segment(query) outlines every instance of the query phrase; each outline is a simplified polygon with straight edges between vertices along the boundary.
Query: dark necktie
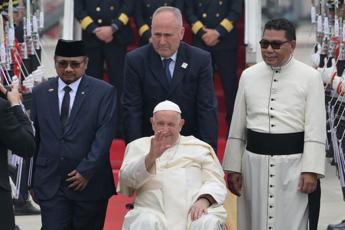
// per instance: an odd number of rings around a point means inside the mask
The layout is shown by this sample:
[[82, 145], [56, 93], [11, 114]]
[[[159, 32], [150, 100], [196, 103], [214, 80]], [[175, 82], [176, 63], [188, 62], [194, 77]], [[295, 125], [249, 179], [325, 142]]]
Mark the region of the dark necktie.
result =
[[173, 59], [169, 58], [167, 59], [163, 59], [163, 64], [165, 71], [166, 77], [169, 83], [170, 83], [172, 79], [171, 74], [169, 68], [169, 66], [172, 60]]
[[65, 93], [62, 101], [61, 110], [60, 120], [63, 127], [64, 129], [66, 125], [68, 120], [69, 115], [70, 99], [70, 94], [71, 88], [69, 86], [65, 86], [64, 89]]

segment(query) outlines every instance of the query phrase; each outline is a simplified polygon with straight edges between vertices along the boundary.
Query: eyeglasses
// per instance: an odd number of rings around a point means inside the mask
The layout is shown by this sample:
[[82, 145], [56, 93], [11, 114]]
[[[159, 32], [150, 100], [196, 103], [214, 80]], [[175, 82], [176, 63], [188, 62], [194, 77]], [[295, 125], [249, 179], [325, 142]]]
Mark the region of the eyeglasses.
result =
[[65, 69], [66, 68], [69, 66], [74, 69], [79, 68], [80, 66], [84, 61], [84, 60], [80, 62], [76, 61], [72, 61], [60, 60], [62, 61], [58, 61], [56, 62], [58, 67], [61, 68]]
[[286, 40], [288, 41], [270, 41], [262, 39], [259, 43], [260, 43], [261, 48], [266, 49], [270, 46], [269, 45], [273, 48], [271, 49], [280, 49], [282, 45], [290, 41]]

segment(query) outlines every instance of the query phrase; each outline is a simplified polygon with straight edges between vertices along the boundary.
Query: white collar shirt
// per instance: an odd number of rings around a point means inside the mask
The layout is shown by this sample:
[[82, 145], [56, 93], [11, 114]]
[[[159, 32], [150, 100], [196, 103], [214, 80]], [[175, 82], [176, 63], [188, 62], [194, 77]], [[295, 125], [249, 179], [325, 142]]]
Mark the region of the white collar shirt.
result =
[[[69, 112], [71, 112], [78, 88], [81, 81], [82, 77], [76, 81], [68, 85], [69, 87], [71, 88], [70, 95], [70, 99]], [[62, 101], [64, 96], [65, 90], [64, 92], [64, 87], [67, 86], [67, 84], [60, 79], [60, 76], [58, 79], [58, 89], [59, 107], [59, 111], [61, 115], [61, 111]]]

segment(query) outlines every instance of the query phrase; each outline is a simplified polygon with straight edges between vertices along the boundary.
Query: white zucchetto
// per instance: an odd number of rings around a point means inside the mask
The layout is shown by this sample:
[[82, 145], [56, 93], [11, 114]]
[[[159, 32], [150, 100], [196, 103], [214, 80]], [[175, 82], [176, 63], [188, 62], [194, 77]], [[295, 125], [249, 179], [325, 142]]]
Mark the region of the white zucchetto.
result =
[[170, 100], [166, 100], [161, 102], [156, 105], [153, 111], [153, 114], [159, 111], [167, 110], [169, 111], [173, 111], [177, 112], [181, 114], [181, 111], [178, 105], [173, 102], [169, 101]]

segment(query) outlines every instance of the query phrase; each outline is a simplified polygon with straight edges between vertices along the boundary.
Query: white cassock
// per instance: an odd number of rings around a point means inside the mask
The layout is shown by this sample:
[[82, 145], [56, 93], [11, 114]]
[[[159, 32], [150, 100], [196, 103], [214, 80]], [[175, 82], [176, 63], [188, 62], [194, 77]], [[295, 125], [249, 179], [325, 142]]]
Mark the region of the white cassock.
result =
[[[324, 175], [325, 157], [326, 123], [324, 96], [324, 89], [320, 75], [316, 70], [292, 58], [289, 62], [279, 69], [273, 69], [263, 62], [255, 65], [245, 70], [241, 77], [223, 163], [223, 170], [242, 173], [243, 183], [241, 196], [238, 200], [238, 230], [303, 230], [307, 229], [308, 201], [308, 195], [298, 191], [298, 182], [302, 172], [315, 172], [320, 177]], [[259, 155], [246, 150], [246, 136], [247, 128], [257, 132], [274, 134], [304, 132], [304, 149], [302, 154], [282, 155]]]
[[[145, 164], [145, 157], [149, 152], [152, 137], [146, 137], [138, 139], [128, 144], [126, 150], [119, 176], [118, 192], [130, 196], [135, 192], [136, 196], [134, 205], [134, 209], [129, 211], [125, 217], [122, 229], [145, 230], [183, 230], [187, 229], [204, 230], [222, 229], [224, 223], [226, 218], [226, 212], [223, 206], [227, 191], [224, 180], [224, 173], [216, 155], [211, 147], [206, 143], [199, 140], [192, 136], [180, 136], [176, 144], [165, 151], [161, 157], [156, 160], [155, 165], [149, 173], [146, 169]], [[209, 213], [192, 223], [189, 213], [189, 209], [201, 194], [209, 194], [218, 202], [207, 209]]]

